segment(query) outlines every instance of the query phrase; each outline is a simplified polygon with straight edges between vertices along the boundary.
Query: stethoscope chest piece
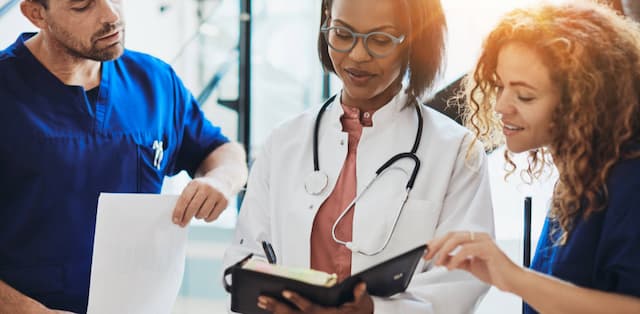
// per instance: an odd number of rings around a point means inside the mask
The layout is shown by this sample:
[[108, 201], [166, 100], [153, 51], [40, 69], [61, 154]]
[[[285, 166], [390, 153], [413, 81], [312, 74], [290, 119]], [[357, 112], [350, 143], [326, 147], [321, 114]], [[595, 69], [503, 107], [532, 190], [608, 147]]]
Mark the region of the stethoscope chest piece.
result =
[[328, 184], [328, 176], [324, 172], [320, 171], [314, 171], [309, 174], [306, 178], [304, 183], [306, 192], [313, 195], [318, 195], [322, 193]]

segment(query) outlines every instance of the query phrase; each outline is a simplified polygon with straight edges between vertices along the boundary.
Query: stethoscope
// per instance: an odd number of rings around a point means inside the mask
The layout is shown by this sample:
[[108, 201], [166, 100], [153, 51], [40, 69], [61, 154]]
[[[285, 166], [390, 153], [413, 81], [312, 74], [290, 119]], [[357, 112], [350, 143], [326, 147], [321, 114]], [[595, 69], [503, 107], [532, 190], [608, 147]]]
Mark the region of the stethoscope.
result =
[[[382, 252], [387, 246], [396, 227], [418, 173], [420, 166], [420, 161], [416, 154], [421, 138], [423, 127], [423, 120], [421, 112], [420, 104], [417, 100], [415, 107], [418, 120], [418, 126], [413, 146], [410, 152], [399, 153], [392, 157], [376, 170], [376, 175], [366, 184], [364, 188], [342, 212], [333, 224], [332, 231], [332, 239], [339, 244], [343, 245], [353, 252], [368, 256], [376, 255]], [[376, 250], [369, 252], [363, 250], [359, 248], [351, 241], [343, 241], [337, 238], [335, 233], [337, 226], [343, 218], [382, 173], [388, 169], [395, 163], [400, 160], [406, 158], [410, 159], [414, 161], [414, 166], [409, 179], [406, 185], [402, 203], [399, 209], [396, 213], [391, 230], [387, 234], [384, 243]], [[335, 99], [337, 95], [334, 95], [323, 104], [316, 118], [313, 132], [313, 155], [314, 171], [309, 175], [305, 181], [305, 190], [312, 195], [320, 195], [328, 185], [328, 175], [320, 170], [319, 164], [318, 141], [319, 129], [321, 120], [324, 113], [328, 107]]]

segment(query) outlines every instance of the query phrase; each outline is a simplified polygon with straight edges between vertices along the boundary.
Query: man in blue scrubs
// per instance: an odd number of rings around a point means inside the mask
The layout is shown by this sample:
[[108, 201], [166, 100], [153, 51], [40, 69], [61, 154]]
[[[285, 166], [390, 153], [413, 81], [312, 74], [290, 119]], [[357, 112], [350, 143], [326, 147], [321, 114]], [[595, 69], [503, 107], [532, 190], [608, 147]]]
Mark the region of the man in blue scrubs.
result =
[[26, 0], [21, 3], [22, 13], [41, 31], [36, 34], [22, 34], [15, 43], [0, 52], [0, 313], [86, 313], [97, 202], [99, 192], [124, 192], [159, 193], [164, 177], [185, 170], [195, 179], [185, 188], [175, 209], [173, 221], [183, 227], [194, 217], [208, 221], [214, 220], [226, 206], [229, 197], [245, 183], [247, 173], [244, 151], [239, 144], [232, 143], [204, 117], [193, 97], [168, 65], [150, 56], [124, 49], [124, 28], [120, 0]]

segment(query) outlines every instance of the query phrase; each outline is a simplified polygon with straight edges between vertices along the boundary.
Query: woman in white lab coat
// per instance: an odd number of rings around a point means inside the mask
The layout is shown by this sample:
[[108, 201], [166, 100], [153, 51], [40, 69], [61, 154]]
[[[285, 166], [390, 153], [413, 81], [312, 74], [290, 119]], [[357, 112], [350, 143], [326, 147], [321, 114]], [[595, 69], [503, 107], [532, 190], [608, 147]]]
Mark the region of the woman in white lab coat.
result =
[[[407, 251], [450, 231], [466, 229], [493, 234], [493, 217], [485, 153], [479, 145], [469, 149], [473, 138], [468, 131], [440, 113], [418, 104], [417, 100], [430, 88], [441, 67], [446, 26], [439, 0], [378, 0], [324, 0], [321, 30], [318, 43], [320, 58], [326, 69], [333, 72], [344, 82], [341, 92], [322, 107], [313, 108], [280, 126], [270, 135], [252, 168], [233, 243], [225, 255], [225, 265], [231, 265], [251, 253], [264, 256], [261, 241], [269, 241], [273, 246], [278, 264], [317, 269], [337, 274], [340, 279]], [[283, 295], [306, 313], [470, 313], [488, 287], [464, 272], [449, 272], [420, 264], [407, 291], [390, 298], [369, 297], [363, 284], [355, 287], [355, 301], [338, 308], [329, 309], [315, 306], [294, 293]], [[267, 311], [278, 313], [299, 312], [274, 299], [262, 296], [255, 302]], [[404, 154], [365, 189], [383, 164], [399, 153]], [[417, 170], [415, 182], [404, 204], [404, 197], [413, 170]]]

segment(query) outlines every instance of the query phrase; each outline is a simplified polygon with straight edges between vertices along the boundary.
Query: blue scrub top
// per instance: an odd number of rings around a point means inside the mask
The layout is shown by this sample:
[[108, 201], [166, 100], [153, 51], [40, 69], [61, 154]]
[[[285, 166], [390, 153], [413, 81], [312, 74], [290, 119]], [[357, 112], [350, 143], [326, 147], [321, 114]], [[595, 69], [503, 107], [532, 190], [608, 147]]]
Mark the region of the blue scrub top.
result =
[[[150, 56], [127, 50], [119, 59], [102, 63], [101, 80], [96, 103], [89, 102], [82, 87], [65, 85], [45, 68], [23, 44], [34, 34], [22, 34], [15, 43], [0, 53], [0, 280], [49, 307], [81, 313], [86, 312], [98, 194], [102, 192], [124, 192], [159, 193], [164, 177], [185, 170], [193, 176], [201, 161], [213, 150], [229, 140], [203, 116], [194, 98], [184, 86], [169, 65]], [[159, 168], [154, 165], [155, 152], [153, 141], [161, 141], [164, 151]]]
[[[607, 181], [607, 186], [609, 195], [608, 206], [604, 211], [592, 214], [588, 219], [577, 218], [574, 228], [570, 233], [566, 244], [562, 246], [557, 245], [559, 225], [553, 220], [547, 218], [539, 241], [531, 268], [538, 271], [572, 283], [581, 287], [632, 296], [640, 297], [640, 159], [621, 161], [613, 168]], [[538, 313], [527, 306], [524, 313]]]

